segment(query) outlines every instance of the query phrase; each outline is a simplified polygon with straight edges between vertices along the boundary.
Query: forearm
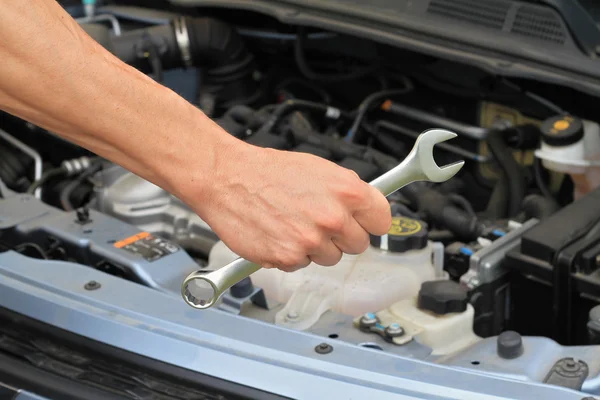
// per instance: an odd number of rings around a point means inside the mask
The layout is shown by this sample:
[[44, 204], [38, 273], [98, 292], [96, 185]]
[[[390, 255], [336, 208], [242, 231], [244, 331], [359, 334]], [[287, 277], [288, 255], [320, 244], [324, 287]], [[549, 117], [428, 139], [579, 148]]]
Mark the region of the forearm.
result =
[[[54, 0], [42, 0], [27, 2], [0, 0], [3, 11], [0, 15], [0, 52], [2, 59], [0, 66], [0, 108], [52, 131], [75, 143], [109, 159], [169, 190], [187, 180], [202, 185], [218, 162], [217, 155], [238, 145], [238, 141], [226, 134], [201, 112], [178, 95], [116, 59], [87, 35]], [[194, 166], [190, 165], [190, 155], [195, 153]]]

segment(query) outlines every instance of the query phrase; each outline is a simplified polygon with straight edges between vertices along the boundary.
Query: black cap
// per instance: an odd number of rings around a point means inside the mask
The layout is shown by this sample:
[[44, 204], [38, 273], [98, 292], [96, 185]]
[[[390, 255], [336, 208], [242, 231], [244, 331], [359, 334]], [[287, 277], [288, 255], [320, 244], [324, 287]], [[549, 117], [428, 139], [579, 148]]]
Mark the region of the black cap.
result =
[[568, 115], [560, 115], [545, 120], [540, 127], [543, 142], [551, 146], [565, 146], [573, 144], [581, 140], [584, 135], [584, 129], [582, 120], [578, 118]]
[[254, 288], [251, 278], [247, 277], [235, 284], [230, 288], [230, 294], [235, 298], [243, 298], [248, 296], [253, 293]]
[[[396, 216], [392, 218], [392, 223], [391, 227], [383, 241], [387, 240], [387, 250], [391, 252], [405, 252], [411, 250], [418, 250], [426, 247], [428, 240], [428, 233], [426, 224], [422, 221], [401, 216]], [[371, 235], [371, 245], [378, 248], [385, 248], [382, 245], [382, 237]]]
[[440, 315], [452, 313], [463, 312], [467, 309], [468, 300], [467, 291], [463, 286], [456, 282], [448, 280], [439, 280], [437, 281], [428, 281], [423, 283], [419, 292], [418, 299], [418, 307], [424, 310], [430, 311]]
[[522, 338], [520, 334], [516, 332], [512, 331], [505, 331], [500, 334], [497, 338], [497, 353], [501, 358], [508, 359], [513, 359], [519, 357], [523, 352], [523, 347]]

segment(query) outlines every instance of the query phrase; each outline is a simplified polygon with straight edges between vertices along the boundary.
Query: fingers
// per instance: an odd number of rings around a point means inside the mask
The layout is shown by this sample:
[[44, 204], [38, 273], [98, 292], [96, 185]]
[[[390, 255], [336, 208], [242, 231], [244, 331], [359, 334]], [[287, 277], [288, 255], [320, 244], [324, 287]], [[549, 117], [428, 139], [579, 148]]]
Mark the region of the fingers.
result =
[[309, 255], [310, 259], [315, 263], [322, 266], [334, 266], [339, 262], [343, 255], [341, 250], [330, 240], [327, 240], [321, 247], [318, 252]]
[[307, 256], [305, 256], [300, 259], [296, 260], [292, 263], [265, 263], [261, 265], [264, 268], [268, 269], [272, 268], [276, 268], [286, 272], [293, 272], [300, 269], [304, 268], [309, 265], [313, 261]]
[[350, 219], [350, 220], [342, 234], [332, 237], [332, 241], [338, 249], [344, 253], [351, 254], [360, 254], [368, 248], [370, 242], [369, 235], [361, 225], [354, 219]]
[[385, 196], [372, 186], [365, 183], [366, 196], [364, 207], [355, 212], [354, 215], [355, 220], [361, 225], [364, 230], [378, 236], [385, 235], [389, 230], [391, 226], [391, 208]]

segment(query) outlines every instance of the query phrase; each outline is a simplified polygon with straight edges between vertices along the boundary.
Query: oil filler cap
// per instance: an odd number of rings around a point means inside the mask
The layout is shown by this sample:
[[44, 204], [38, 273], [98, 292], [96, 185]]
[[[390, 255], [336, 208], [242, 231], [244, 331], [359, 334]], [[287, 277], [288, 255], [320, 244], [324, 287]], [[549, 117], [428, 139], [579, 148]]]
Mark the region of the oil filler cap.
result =
[[428, 237], [427, 225], [422, 221], [401, 216], [394, 216], [392, 219], [392, 224], [390, 229], [386, 235], [382, 236], [370, 236], [371, 245], [380, 249], [398, 253], [414, 250], [419, 250], [427, 247]]
[[578, 118], [568, 115], [560, 115], [545, 120], [541, 125], [540, 130], [542, 134], [542, 138], [543, 142], [550, 146], [554, 146], [558, 147], [571, 145], [581, 140], [584, 136], [584, 129], [582, 120]]
[[418, 307], [423, 310], [429, 311], [439, 315], [443, 315], [451, 313], [457, 313], [466, 311], [468, 302], [468, 295], [467, 291], [463, 286], [456, 282], [448, 280], [426, 281], [421, 286], [418, 296]]

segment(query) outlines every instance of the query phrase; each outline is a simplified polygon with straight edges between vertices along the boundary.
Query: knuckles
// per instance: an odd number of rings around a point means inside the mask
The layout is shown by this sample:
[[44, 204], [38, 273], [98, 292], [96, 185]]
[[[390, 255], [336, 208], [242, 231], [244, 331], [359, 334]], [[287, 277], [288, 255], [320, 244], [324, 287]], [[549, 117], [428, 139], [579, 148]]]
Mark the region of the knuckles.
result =
[[321, 216], [317, 221], [317, 225], [324, 230], [329, 233], [335, 234], [340, 233], [344, 230], [346, 223], [346, 218], [342, 212], [337, 212], [333, 211]]
[[367, 233], [366, 235], [363, 235], [362, 240], [356, 243], [356, 249], [355, 247], [356, 254], [360, 254], [366, 251], [370, 245], [370, 239]]
[[293, 271], [302, 267], [306, 264], [306, 258], [303, 252], [295, 252], [287, 251], [285, 252], [279, 252], [274, 254], [270, 258], [271, 260], [268, 264], [276, 268], [289, 272]]
[[311, 253], [318, 249], [322, 246], [324, 239], [323, 235], [315, 231], [316, 232], [308, 232], [304, 234], [300, 240], [301, 245], [303, 248], [303, 252], [307, 254]]
[[340, 252], [339, 256], [335, 257], [331, 257], [326, 259], [327, 260], [321, 260], [318, 264], [325, 267], [331, 267], [337, 265], [340, 261], [342, 257], [342, 253]]

